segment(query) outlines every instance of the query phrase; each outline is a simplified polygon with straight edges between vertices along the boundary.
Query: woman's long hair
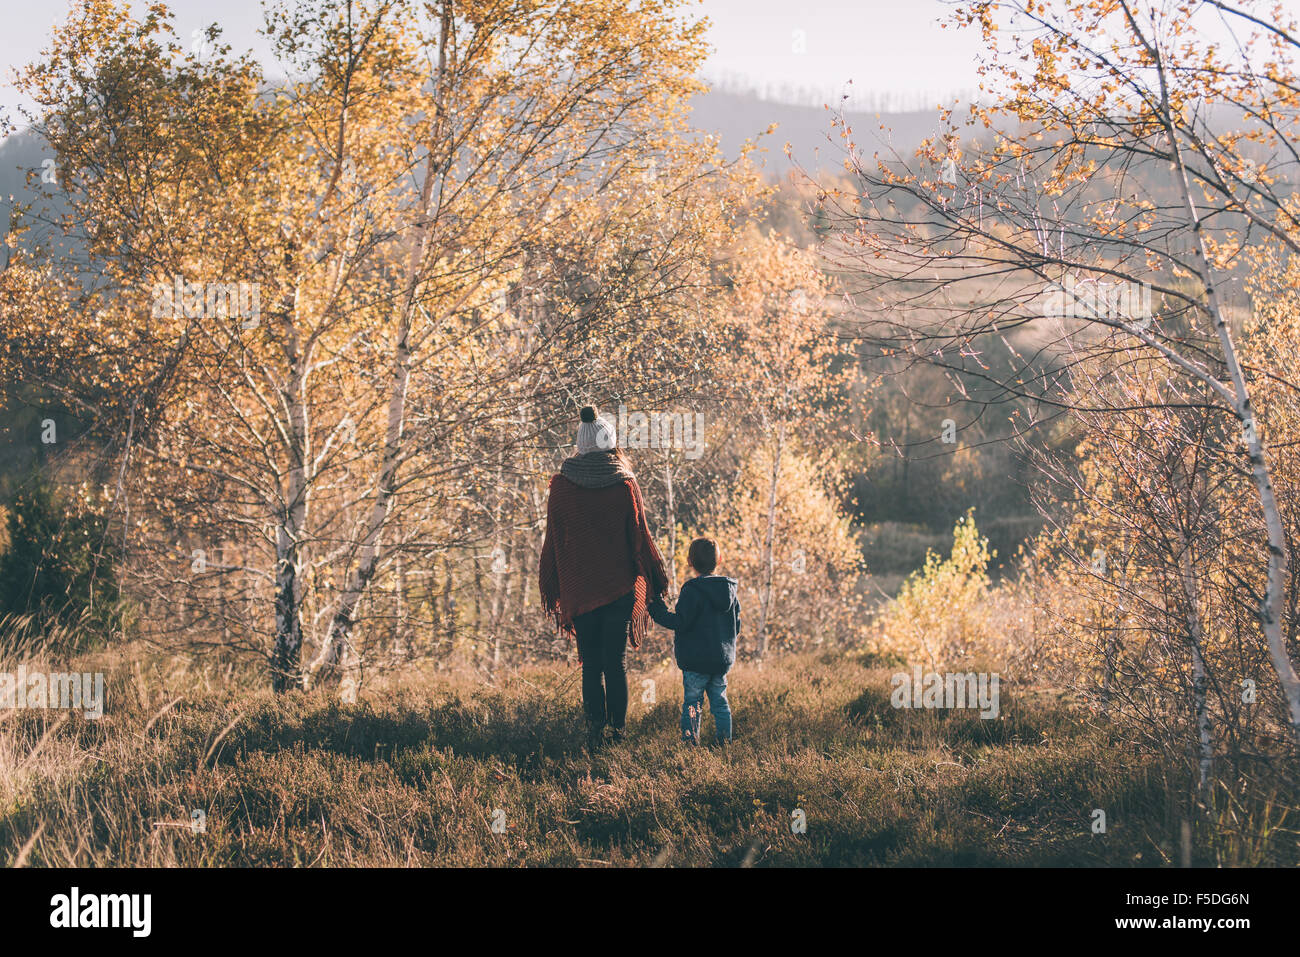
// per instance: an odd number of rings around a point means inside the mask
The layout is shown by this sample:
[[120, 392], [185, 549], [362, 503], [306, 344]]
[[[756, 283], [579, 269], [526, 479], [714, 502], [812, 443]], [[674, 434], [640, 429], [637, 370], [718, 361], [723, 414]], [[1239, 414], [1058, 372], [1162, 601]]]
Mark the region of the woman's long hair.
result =
[[620, 465], [635, 475], [635, 470], [633, 460], [625, 451], [622, 447], [616, 446], [613, 450], [616, 459]]

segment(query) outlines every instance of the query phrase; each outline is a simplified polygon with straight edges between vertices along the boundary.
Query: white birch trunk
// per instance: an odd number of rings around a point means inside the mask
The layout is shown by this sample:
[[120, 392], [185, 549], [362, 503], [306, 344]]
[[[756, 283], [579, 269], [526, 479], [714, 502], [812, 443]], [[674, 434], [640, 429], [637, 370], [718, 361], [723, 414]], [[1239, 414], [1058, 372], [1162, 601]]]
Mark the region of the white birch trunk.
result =
[[[1123, 625], [1126, 613], [1126, 603], [1128, 563], [1128, 538], [1122, 537], [1120, 546], [1122, 563], [1119, 580], [1120, 584], [1116, 600], [1115, 623], [1107, 639], [1105, 648], [1101, 708], [1101, 712], [1104, 717], [1109, 717], [1115, 669], [1115, 658], [1120, 648]], [[1107, 574], [1111, 571], [1108, 563]]]
[[666, 518], [668, 529], [668, 545], [667, 568], [668, 574], [669, 598], [675, 601], [678, 591], [675, 559], [676, 553], [676, 522], [673, 478], [670, 458], [664, 465], [664, 475], [666, 494]]
[[1203, 630], [1200, 623], [1198, 592], [1190, 546], [1184, 539], [1181, 559], [1183, 587], [1187, 610], [1186, 619], [1192, 654], [1193, 673], [1192, 678], [1193, 706], [1198, 772], [1198, 793], [1203, 796], [1207, 793], [1213, 763], [1212, 732], [1207, 700], [1208, 676], [1202, 652], [1203, 642]]
[[[350, 568], [320, 652], [310, 669], [310, 676], [317, 676], [325, 669], [338, 665], [342, 672], [343, 696], [354, 698], [360, 683], [360, 657], [351, 640], [357, 607], [373, 579], [379, 563], [383, 532], [391, 509], [397, 470], [402, 457], [405, 408], [409, 385], [411, 361], [410, 344], [421, 267], [425, 260], [432, 233], [431, 207], [434, 185], [440, 171], [435, 149], [440, 144], [430, 141], [418, 208], [417, 228], [409, 259], [405, 286], [399, 310], [393, 364], [393, 382], [387, 409], [383, 458], [377, 479], [375, 495], [359, 546], [356, 564]], [[436, 105], [441, 123], [441, 88], [446, 65], [446, 46], [452, 18], [450, 4], [443, 4], [437, 74]]]
[[1272, 485], [1267, 454], [1258, 434], [1249, 390], [1213, 278], [1206, 250], [1202, 223], [1192, 198], [1187, 172], [1172, 124], [1167, 124], [1166, 129], [1175, 166], [1176, 178], [1195, 238], [1195, 255], [1210, 318], [1218, 336], [1235, 393], [1234, 412], [1241, 422], [1257, 496], [1264, 518], [1268, 542], [1266, 589], [1260, 604], [1259, 615], [1271, 661], [1279, 680], [1287, 706], [1293, 734], [1300, 743], [1300, 679], [1286, 649], [1282, 625], [1282, 613], [1289, 558], [1283, 522]]
[[408, 346], [410, 327], [409, 316], [401, 323], [394, 365], [394, 385], [389, 402], [383, 459], [375, 494], [355, 565], [350, 569], [320, 653], [312, 663], [311, 675], [319, 677], [323, 670], [338, 664], [342, 673], [344, 698], [353, 698], [360, 682], [360, 657], [352, 643], [352, 631], [358, 606], [374, 577], [379, 562], [382, 536], [391, 507], [397, 466], [401, 455], [405, 405], [409, 380], [410, 356]]
[[756, 636], [756, 652], [760, 665], [766, 653], [767, 645], [767, 627], [771, 610], [775, 559], [774, 541], [775, 537], [776, 511], [780, 470], [784, 444], [783, 427], [778, 424], [776, 442], [772, 466], [767, 517], [763, 551], [764, 561], [764, 578], [760, 599], [760, 608]]
[[276, 523], [275, 608], [275, 642], [272, 662], [274, 691], [282, 692], [299, 683], [302, 645], [302, 603], [304, 591], [303, 572], [304, 562], [302, 538], [307, 523], [310, 455], [307, 409], [304, 397], [305, 374], [304, 357], [300, 355], [296, 332], [287, 321], [286, 346], [291, 372], [286, 388], [289, 414], [290, 464], [281, 512]]

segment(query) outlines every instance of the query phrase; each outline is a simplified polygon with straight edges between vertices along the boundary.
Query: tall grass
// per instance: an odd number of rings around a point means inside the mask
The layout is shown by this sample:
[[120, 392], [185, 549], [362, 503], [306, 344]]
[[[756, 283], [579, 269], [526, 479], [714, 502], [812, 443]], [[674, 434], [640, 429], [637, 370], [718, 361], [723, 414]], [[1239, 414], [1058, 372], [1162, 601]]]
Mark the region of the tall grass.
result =
[[[889, 703], [888, 673], [843, 655], [799, 656], [735, 670], [731, 685], [738, 737], [730, 749], [686, 748], [677, 741], [680, 679], [670, 668], [636, 674], [629, 740], [591, 755], [584, 749], [574, 669], [536, 668], [503, 679], [497, 687], [417, 670], [370, 689], [357, 706], [344, 706], [320, 694], [277, 696], [250, 686], [215, 687], [214, 677], [172, 660], [140, 665], [140, 655], [123, 655], [110, 670], [107, 713], [99, 722], [44, 711], [0, 712], [0, 861], [28, 866], [665, 865], [1158, 865], [1177, 859], [1181, 817], [1168, 798], [1173, 770], [1122, 745], [1116, 729], [1095, 726], [1060, 698], [1004, 692], [1000, 719], [986, 722], [972, 712], [896, 711]], [[1209, 837], [1197, 831], [1198, 862], [1293, 863], [1296, 808], [1280, 792], [1261, 808], [1247, 795], [1223, 813], [1271, 822], [1268, 829], [1245, 828], [1250, 838], [1211, 852]], [[1107, 809], [1107, 833], [1091, 833], [1092, 809]], [[654, 680], [654, 701], [641, 701], [642, 680]], [[207, 815], [202, 834], [190, 827], [195, 809]], [[796, 809], [806, 817], [806, 834], [791, 829]]]

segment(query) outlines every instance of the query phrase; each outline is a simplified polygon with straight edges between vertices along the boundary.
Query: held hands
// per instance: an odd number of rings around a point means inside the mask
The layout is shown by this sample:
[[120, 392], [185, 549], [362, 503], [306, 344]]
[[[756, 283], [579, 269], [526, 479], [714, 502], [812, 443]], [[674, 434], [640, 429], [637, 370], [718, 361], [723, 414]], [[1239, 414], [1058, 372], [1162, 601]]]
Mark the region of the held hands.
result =
[[668, 613], [668, 609], [662, 595], [656, 595], [648, 604], [648, 611], [652, 619], [658, 624], [665, 627], [661, 619], [662, 616]]

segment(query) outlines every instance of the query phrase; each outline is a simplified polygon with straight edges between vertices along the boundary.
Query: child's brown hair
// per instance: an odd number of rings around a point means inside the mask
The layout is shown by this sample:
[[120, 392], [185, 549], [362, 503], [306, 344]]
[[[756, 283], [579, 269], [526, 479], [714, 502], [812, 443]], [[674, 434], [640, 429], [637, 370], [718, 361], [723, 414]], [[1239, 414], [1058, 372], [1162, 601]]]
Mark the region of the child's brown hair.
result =
[[692, 568], [703, 575], [711, 574], [717, 566], [718, 556], [718, 548], [716, 542], [707, 538], [697, 538], [690, 543], [687, 559]]

